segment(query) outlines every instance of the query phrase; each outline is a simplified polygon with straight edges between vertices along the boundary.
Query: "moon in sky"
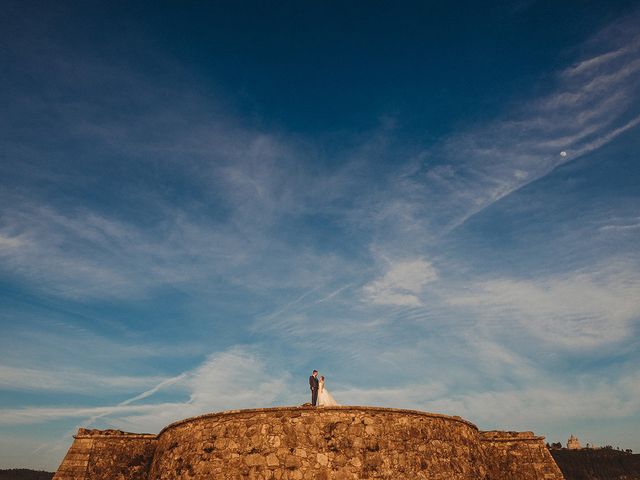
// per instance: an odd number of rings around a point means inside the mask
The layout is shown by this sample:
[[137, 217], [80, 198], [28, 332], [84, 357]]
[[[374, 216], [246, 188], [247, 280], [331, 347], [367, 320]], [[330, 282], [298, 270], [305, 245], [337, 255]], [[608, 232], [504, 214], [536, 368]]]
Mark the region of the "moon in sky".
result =
[[561, 151], [560, 154], [560, 156], [565, 157], [567, 156], [567, 152], [565, 151]]

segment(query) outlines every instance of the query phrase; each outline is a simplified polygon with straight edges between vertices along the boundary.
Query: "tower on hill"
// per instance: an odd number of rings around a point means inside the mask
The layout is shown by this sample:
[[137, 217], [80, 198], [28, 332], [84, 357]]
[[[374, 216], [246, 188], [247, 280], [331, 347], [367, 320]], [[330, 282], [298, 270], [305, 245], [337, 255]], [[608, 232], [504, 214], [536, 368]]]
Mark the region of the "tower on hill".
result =
[[575, 450], [582, 449], [581, 445], [577, 437], [575, 437], [572, 433], [569, 438], [567, 444], [567, 448], [571, 450]]

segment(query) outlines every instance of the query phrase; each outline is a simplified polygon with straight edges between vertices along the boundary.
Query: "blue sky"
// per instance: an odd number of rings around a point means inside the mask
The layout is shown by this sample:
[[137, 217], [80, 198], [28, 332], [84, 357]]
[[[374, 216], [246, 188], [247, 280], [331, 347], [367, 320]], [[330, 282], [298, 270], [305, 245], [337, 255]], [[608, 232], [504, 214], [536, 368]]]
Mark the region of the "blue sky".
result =
[[640, 7], [637, 2], [552, 2], [522, 1], [480, 4], [383, 3], [218, 2], [208, 6], [195, 3], [5, 2], [0, 17], [2, 68], [0, 75], [0, 393], [0, 467], [56, 468], [79, 426], [154, 433], [171, 421], [211, 411], [307, 402], [306, 376], [317, 367], [339, 403], [413, 408], [465, 417], [483, 429], [531, 430], [563, 443], [572, 432], [585, 443], [640, 449], [640, 250]]

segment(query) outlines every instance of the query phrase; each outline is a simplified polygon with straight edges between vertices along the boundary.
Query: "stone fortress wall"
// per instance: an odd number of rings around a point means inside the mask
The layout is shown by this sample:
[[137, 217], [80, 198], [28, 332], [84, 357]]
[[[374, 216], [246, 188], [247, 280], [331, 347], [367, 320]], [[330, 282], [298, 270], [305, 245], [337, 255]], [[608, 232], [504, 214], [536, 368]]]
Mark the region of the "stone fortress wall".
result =
[[481, 443], [485, 452], [485, 463], [487, 470], [487, 479], [513, 479], [526, 480], [563, 478], [562, 474], [544, 442], [544, 437], [536, 436], [531, 432], [515, 432], [490, 431], [481, 433]]
[[76, 480], [83, 479], [94, 479], [147, 480], [149, 468], [156, 448], [157, 436], [150, 434], [136, 434], [126, 433], [114, 430], [89, 430], [81, 428], [74, 437], [74, 441], [54, 476], [55, 479]]
[[480, 432], [475, 425], [461, 418], [416, 411], [373, 407], [283, 407], [277, 408], [232, 411], [204, 415], [180, 421], [167, 426], [157, 435], [141, 435], [112, 431], [80, 430], [53, 480], [208, 480], [212, 479], [299, 480], [405, 479], [464, 480], [562, 480], [563, 476], [544, 445], [543, 439], [530, 432]]

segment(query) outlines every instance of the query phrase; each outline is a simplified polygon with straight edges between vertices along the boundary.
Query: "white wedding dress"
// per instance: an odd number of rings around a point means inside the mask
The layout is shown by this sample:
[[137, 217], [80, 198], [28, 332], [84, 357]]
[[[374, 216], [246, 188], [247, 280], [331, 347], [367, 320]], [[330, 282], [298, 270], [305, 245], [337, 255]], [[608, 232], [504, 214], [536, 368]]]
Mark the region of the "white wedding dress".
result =
[[328, 391], [324, 387], [324, 382], [320, 380], [319, 384], [318, 395], [318, 406], [339, 406], [339, 405]]

